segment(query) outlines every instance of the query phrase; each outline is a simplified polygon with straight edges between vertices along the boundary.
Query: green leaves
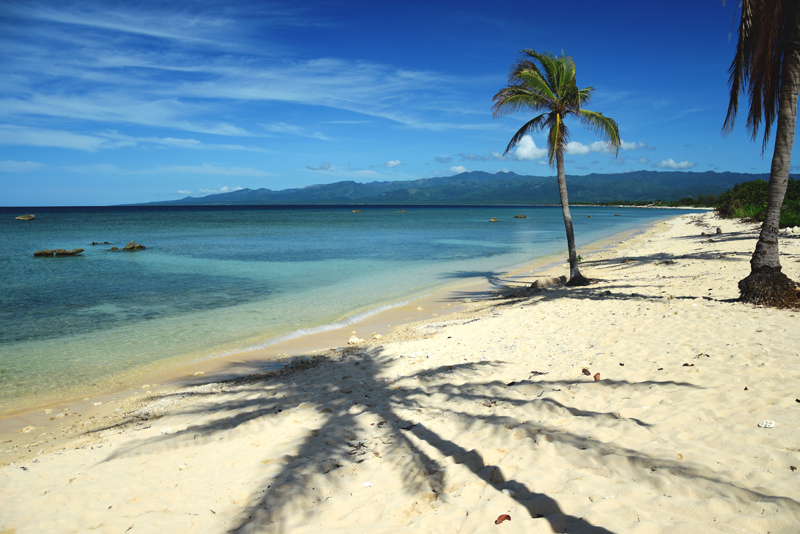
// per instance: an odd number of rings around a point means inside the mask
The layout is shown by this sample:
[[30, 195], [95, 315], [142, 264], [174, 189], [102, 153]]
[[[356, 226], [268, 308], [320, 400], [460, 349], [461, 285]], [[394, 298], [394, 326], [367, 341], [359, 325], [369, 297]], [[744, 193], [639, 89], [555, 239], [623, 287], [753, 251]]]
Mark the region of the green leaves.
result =
[[611, 151], [617, 155], [620, 143], [617, 123], [599, 113], [583, 110], [581, 106], [590, 101], [593, 87], [578, 89], [576, 82], [576, 67], [572, 58], [563, 54], [559, 57], [550, 52], [538, 53], [531, 49], [521, 51], [523, 55], [512, 67], [507, 86], [493, 96], [493, 114], [495, 118], [526, 109], [535, 112], [544, 112], [520, 128], [512, 138], [506, 149], [505, 154], [519, 143], [523, 136], [533, 131], [547, 131], [549, 163], [553, 165], [557, 153], [564, 150], [569, 140], [569, 131], [563, 121], [571, 115], [579, 119], [586, 127], [606, 140]]

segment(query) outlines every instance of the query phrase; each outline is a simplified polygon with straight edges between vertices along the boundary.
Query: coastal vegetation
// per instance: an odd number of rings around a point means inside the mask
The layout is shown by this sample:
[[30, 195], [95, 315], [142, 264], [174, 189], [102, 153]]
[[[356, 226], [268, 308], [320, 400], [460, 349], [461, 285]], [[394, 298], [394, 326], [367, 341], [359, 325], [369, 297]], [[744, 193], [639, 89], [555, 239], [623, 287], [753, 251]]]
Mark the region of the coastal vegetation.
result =
[[505, 150], [504, 155], [532, 131], [546, 131], [549, 164], [556, 167], [559, 194], [567, 237], [570, 269], [569, 285], [586, 285], [591, 282], [582, 275], [578, 267], [572, 220], [570, 213], [563, 155], [571, 134], [563, 121], [569, 117], [577, 118], [586, 127], [606, 140], [610, 151], [616, 154], [621, 144], [618, 127], [615, 121], [597, 112], [586, 110], [581, 107], [590, 101], [594, 87], [578, 89], [576, 81], [576, 67], [572, 58], [563, 54], [560, 58], [549, 52], [538, 53], [531, 49], [524, 49], [523, 56], [511, 69], [507, 86], [499, 91], [494, 97], [493, 114], [495, 118], [523, 110], [541, 113], [523, 125], [512, 138]]
[[775, 140], [768, 189], [768, 198], [760, 235], [751, 259], [751, 273], [738, 283], [741, 302], [782, 307], [800, 307], [796, 283], [783, 274], [779, 258], [778, 235], [782, 207], [787, 190], [797, 114], [798, 94], [800, 90], [800, 6], [796, 0], [742, 0], [736, 53], [729, 70], [730, 101], [723, 131], [728, 134], [733, 128], [738, 109], [740, 92], [749, 96], [749, 108], [746, 127], [754, 141], [763, 122], [762, 156], [766, 149], [773, 124], [777, 119]]
[[[761, 180], [755, 180], [736, 185], [731, 189], [720, 195], [716, 209], [721, 216], [727, 218], [741, 218], [763, 223], [766, 216], [769, 197], [769, 185], [767, 181]], [[780, 212], [779, 224], [780, 228], [800, 226], [800, 181], [789, 178], [786, 192]]]

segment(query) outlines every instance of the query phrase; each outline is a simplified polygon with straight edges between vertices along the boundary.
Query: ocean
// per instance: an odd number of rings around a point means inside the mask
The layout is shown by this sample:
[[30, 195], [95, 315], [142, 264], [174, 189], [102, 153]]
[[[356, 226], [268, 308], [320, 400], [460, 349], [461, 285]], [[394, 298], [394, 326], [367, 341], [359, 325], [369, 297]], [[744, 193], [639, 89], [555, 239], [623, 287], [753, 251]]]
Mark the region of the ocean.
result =
[[[155, 373], [198, 361], [262, 348], [284, 339], [352, 323], [369, 315], [431, 293], [484, 279], [552, 254], [567, 254], [560, 207], [361, 207], [281, 207], [248, 206], [138, 207], [0, 208], [0, 414], [86, 392], [113, 389]], [[656, 221], [691, 211], [587, 207], [572, 207], [578, 249], [616, 234], [643, 228]], [[66, 257], [33, 257], [34, 250], [85, 248], [81, 255]], [[138, 252], [112, 252], [111, 246], [123, 247], [132, 240], [147, 247]], [[35, 221], [17, 221], [15, 215], [35, 213]]]

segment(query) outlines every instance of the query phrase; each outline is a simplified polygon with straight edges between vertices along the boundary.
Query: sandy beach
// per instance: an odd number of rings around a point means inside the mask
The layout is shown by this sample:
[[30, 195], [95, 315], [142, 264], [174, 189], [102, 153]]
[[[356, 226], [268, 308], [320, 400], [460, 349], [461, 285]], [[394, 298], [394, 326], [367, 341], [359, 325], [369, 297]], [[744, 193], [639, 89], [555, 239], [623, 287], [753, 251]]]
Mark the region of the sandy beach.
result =
[[[38, 416], [48, 422], [20, 428], [0, 446], [0, 534], [96, 532], [122, 533], [155, 532], [222, 533], [233, 532], [340, 533], [440, 532], [599, 533], [800, 532], [800, 311], [765, 309], [737, 303], [737, 281], [747, 275], [758, 228], [705, 213], [674, 217], [633, 238], [584, 257], [582, 272], [599, 283], [577, 289], [558, 285], [529, 289], [530, 283], [566, 274], [563, 264], [529, 277], [516, 277], [494, 295], [462, 293], [453, 297], [460, 311], [401, 326], [379, 339], [357, 332], [365, 341], [292, 357], [288, 367], [226, 382], [214, 382], [164, 392], [144, 388], [141, 395], [80, 410], [55, 408]], [[781, 239], [783, 270], [791, 279], [800, 280], [800, 234]]]

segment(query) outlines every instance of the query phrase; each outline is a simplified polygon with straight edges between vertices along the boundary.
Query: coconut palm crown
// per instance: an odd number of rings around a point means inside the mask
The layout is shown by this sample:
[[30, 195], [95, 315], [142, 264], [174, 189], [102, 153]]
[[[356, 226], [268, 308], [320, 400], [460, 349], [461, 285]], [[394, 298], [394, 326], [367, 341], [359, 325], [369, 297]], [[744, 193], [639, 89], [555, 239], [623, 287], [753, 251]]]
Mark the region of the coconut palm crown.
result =
[[576, 69], [573, 59], [563, 54], [559, 57], [549, 52], [538, 53], [530, 49], [521, 51], [522, 56], [513, 66], [509, 74], [508, 84], [493, 97], [493, 117], [497, 118], [519, 111], [530, 111], [539, 114], [522, 126], [512, 138], [505, 150], [504, 155], [520, 142], [524, 136], [535, 131], [546, 131], [549, 164], [556, 167], [558, 184], [568, 243], [570, 270], [570, 279], [567, 285], [584, 285], [590, 282], [579, 272], [571, 217], [569, 209], [564, 168], [563, 154], [569, 141], [570, 133], [564, 120], [571, 116], [581, 121], [584, 126], [600, 136], [607, 142], [609, 150], [616, 155], [621, 145], [617, 123], [600, 113], [583, 109], [582, 105], [588, 103], [595, 88], [589, 87], [578, 89], [575, 77]]

